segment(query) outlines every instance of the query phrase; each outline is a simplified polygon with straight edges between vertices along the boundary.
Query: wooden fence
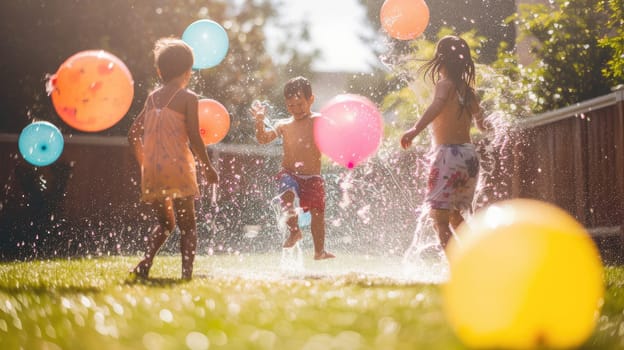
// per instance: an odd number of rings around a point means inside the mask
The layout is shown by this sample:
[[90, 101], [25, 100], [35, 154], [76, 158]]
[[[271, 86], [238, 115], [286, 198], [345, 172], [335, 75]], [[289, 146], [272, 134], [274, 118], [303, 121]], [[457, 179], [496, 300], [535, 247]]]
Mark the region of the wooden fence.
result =
[[521, 124], [522, 128], [512, 146], [510, 161], [514, 161], [511, 191], [512, 197], [530, 197], [544, 200], [557, 204], [568, 211], [587, 227], [596, 232], [620, 231], [624, 220], [624, 89], [613, 93], [569, 107], [540, 115], [524, 120]]
[[505, 184], [497, 191], [506, 193], [508, 197], [535, 198], [553, 203], [565, 209], [586, 226], [599, 243], [604, 251], [614, 259], [622, 261], [624, 234], [624, 88], [607, 95], [523, 120], [510, 138], [506, 148], [502, 150], [495, 176], [497, 184]]

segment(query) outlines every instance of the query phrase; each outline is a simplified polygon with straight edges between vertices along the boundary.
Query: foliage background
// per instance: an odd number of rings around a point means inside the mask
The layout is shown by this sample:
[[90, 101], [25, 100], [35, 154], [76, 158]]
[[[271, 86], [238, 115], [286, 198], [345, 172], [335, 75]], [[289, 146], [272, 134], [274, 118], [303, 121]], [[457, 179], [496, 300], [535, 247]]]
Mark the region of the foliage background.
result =
[[[34, 119], [48, 120], [60, 126], [63, 132], [78, 133], [59, 122], [44, 88], [47, 74], [53, 73], [66, 58], [79, 51], [89, 49], [104, 49], [120, 57], [132, 71], [135, 82], [135, 101], [129, 113], [118, 125], [101, 133], [108, 135], [123, 135], [150, 90], [156, 85], [151, 53], [153, 41], [162, 36], [180, 36], [188, 24], [197, 19], [210, 18], [222, 24], [229, 34], [230, 50], [225, 61], [217, 67], [196, 73], [192, 88], [202, 95], [222, 102], [232, 114], [232, 129], [225, 142], [248, 143], [254, 141], [249, 123], [243, 123], [249, 103], [255, 98], [280, 99], [281, 84], [290, 76], [302, 74], [313, 78], [312, 65], [320, 51], [310, 39], [307, 22], [293, 23], [277, 10], [284, 1], [272, 0], [209, 1], [113, 0], [105, 2], [94, 0], [13, 0], [0, 3], [0, 30], [4, 35], [0, 48], [4, 54], [0, 59], [0, 72], [7, 83], [0, 86], [0, 132], [16, 133]], [[430, 9], [430, 24], [422, 37], [411, 42], [390, 39], [381, 29], [361, 36], [365, 43], [383, 43], [371, 46], [383, 64], [372, 67], [370, 72], [352, 75], [348, 85], [350, 92], [362, 94], [379, 103], [387, 113], [390, 130], [399, 129], [412, 122], [428, 102], [429, 87], [418, 82], [417, 67], [432, 54], [433, 43], [443, 34], [459, 34], [469, 40], [475, 56], [485, 72], [480, 81], [485, 99], [489, 98], [488, 92], [498, 91], [503, 97], [489, 102], [493, 109], [503, 109], [512, 116], [521, 117], [575, 103], [607, 93], [614, 86], [624, 83], [624, 31], [623, 0], [555, 0], [541, 4], [518, 4], [512, 0], [497, 1], [491, 0], [473, 1], [442, 0], [427, 2]], [[284, 42], [277, 44], [278, 52], [268, 52], [263, 28], [270, 21], [285, 31]], [[367, 25], [380, 29], [379, 12], [384, 0], [359, 0], [366, 10]], [[516, 37], [520, 40], [529, 40], [534, 61], [527, 65], [518, 64]], [[283, 65], [274, 60], [273, 55], [280, 55]]]
[[[101, 49], [109, 51], [123, 60], [132, 72], [135, 82], [135, 101], [129, 113], [130, 118], [125, 118], [117, 125], [101, 134], [122, 136], [141, 106], [147, 93], [156, 83], [151, 54], [152, 44], [158, 38], [164, 36], [180, 36], [188, 24], [200, 18], [210, 18], [222, 24], [230, 37], [230, 48], [226, 60], [217, 67], [198, 72], [192, 88], [206, 97], [217, 99], [227, 107], [233, 120], [231, 132], [225, 142], [251, 142], [248, 123], [241, 123], [249, 104], [255, 97], [264, 98], [279, 97], [282, 83], [286, 78], [296, 74], [312, 76], [311, 63], [320, 53], [310, 40], [307, 22], [295, 24], [280, 16], [279, 7], [282, 1], [254, 0], [229, 1], [221, 0], [206, 2], [190, 0], [172, 2], [161, 0], [113, 0], [106, 2], [91, 0], [68, 1], [60, 0], [16, 0], [2, 2], [0, 28], [5, 38], [0, 44], [3, 54], [0, 72], [9, 83], [0, 87], [0, 131], [16, 133], [34, 119], [48, 120], [60, 126], [63, 132], [80, 133], [75, 130], [70, 130], [58, 120], [44, 88], [47, 74], [52, 74], [64, 60], [76, 52], [89, 49]], [[486, 59], [491, 62], [496, 56], [496, 48], [501, 40], [513, 43], [514, 26], [502, 24], [501, 19], [513, 13], [514, 1], [484, 1], [471, 5], [466, 2], [446, 0], [430, 2], [431, 22], [424, 37], [434, 37], [442, 25], [452, 26], [458, 33], [475, 27], [488, 34], [482, 46]], [[387, 67], [376, 66], [370, 73], [355, 74], [349, 85], [351, 92], [363, 94], [380, 103], [388, 93], [405, 86]], [[384, 59], [413, 49], [410, 43], [390, 39], [379, 29], [373, 36], [363, 37], [364, 42], [384, 41], [385, 46], [378, 48], [376, 53]], [[284, 42], [279, 44], [277, 53], [268, 53], [263, 28], [269, 22], [275, 23], [287, 33]], [[382, 0], [360, 1], [365, 6], [370, 27], [380, 28], [378, 16]], [[270, 54], [278, 54], [287, 64], [279, 65]], [[422, 57], [428, 55], [427, 51], [418, 54]], [[301, 50], [304, 46], [312, 49]]]
[[[230, 47], [226, 59], [219, 66], [196, 73], [191, 88], [203, 96], [216, 99], [225, 105], [232, 117], [232, 130], [236, 131], [240, 125], [239, 117], [254, 97], [271, 96], [281, 91], [282, 75], [294, 71], [304, 73], [308, 71], [311, 60], [317, 53], [313, 51], [303, 54], [283, 45], [280, 53], [291, 58], [286, 66], [276, 66], [266, 49], [263, 27], [269, 21], [278, 21], [275, 9], [279, 2], [263, 0], [257, 1], [250, 0], [234, 2], [225, 0], [205, 2], [190, 0], [179, 1], [147, 0], [113, 0], [109, 1], [89, 0], [70, 1], [60, 0], [18, 0], [1, 2], [0, 9], [3, 19], [0, 23], [0, 30], [3, 34], [0, 49], [3, 53], [0, 73], [8, 83], [0, 85], [1, 106], [0, 111], [0, 132], [18, 132], [34, 119], [48, 120], [59, 126], [62, 132], [79, 133], [68, 129], [58, 118], [45, 91], [45, 82], [48, 74], [53, 74], [63, 61], [78, 51], [101, 48], [112, 53], [124, 61], [132, 73], [135, 84], [135, 99], [127, 117], [112, 128], [101, 133], [107, 135], [125, 135], [134, 115], [138, 113], [148, 92], [157, 84], [151, 52], [155, 39], [165, 36], [180, 36], [188, 25], [198, 19], [209, 18], [223, 25], [229, 35]], [[289, 40], [307, 41], [304, 25], [284, 29], [289, 33]], [[231, 134], [229, 138], [244, 139], [248, 133], [242, 130]]]

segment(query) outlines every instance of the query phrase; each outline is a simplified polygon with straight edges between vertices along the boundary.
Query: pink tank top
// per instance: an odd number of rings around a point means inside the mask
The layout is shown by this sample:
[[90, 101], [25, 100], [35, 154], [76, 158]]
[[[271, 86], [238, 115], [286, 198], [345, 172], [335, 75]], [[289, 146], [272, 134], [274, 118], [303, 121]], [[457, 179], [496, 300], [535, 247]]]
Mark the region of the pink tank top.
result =
[[197, 183], [195, 160], [189, 146], [189, 140], [186, 128], [185, 115], [168, 107], [170, 103], [180, 90], [177, 90], [163, 107], [159, 108], [155, 105], [152, 94], [146, 108], [144, 123], [143, 145], [144, 161], [142, 171], [142, 194], [141, 199], [146, 202], [150, 202], [167, 198], [179, 198], [198, 195], [199, 191]]

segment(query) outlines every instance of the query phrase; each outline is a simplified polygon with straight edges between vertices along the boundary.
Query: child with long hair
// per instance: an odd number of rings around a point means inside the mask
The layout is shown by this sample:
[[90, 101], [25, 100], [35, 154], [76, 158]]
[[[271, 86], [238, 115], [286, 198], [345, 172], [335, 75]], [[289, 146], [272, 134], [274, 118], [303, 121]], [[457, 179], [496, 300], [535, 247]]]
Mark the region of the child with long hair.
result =
[[426, 203], [430, 208], [429, 214], [433, 221], [435, 229], [439, 236], [441, 244], [445, 249], [452, 235], [451, 227], [455, 230], [463, 220], [462, 211], [472, 212], [472, 203], [478, 179], [479, 161], [475, 145], [471, 142], [470, 129], [473, 121], [480, 130], [485, 131], [486, 127], [479, 99], [475, 92], [475, 67], [468, 44], [462, 38], [455, 36], [444, 36], [437, 44], [434, 57], [422, 66], [420, 70], [425, 78], [430, 78], [435, 85], [435, 90], [433, 100], [419, 120], [403, 134], [400, 143], [404, 149], [410, 147], [414, 138], [429, 125], [431, 124], [432, 146]]

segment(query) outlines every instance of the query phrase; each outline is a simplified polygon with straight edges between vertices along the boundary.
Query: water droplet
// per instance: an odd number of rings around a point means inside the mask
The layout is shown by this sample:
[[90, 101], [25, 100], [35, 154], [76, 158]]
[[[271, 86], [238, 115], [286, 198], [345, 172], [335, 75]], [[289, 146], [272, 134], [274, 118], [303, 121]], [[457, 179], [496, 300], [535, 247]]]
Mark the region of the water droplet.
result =
[[159, 313], [159, 317], [163, 322], [170, 323], [173, 321], [173, 314], [170, 310], [166, 309], [161, 309]]

